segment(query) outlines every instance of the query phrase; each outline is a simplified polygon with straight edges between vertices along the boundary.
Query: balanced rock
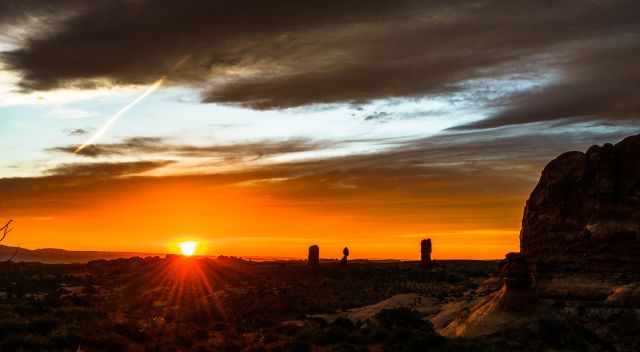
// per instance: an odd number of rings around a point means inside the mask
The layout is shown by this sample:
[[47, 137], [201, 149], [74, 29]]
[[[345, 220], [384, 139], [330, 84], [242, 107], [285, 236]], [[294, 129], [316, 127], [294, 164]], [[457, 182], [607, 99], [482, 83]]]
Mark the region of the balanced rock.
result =
[[532, 269], [538, 271], [640, 272], [640, 134], [625, 139], [615, 145], [593, 146], [586, 152], [569, 152], [561, 155], [547, 165], [543, 171], [541, 177], [526, 204], [520, 236], [521, 251]]
[[344, 247], [343, 252], [343, 256], [340, 262], [341, 262], [342, 265], [346, 265], [348, 262], [348, 257], [350, 253], [349, 249], [348, 247]]

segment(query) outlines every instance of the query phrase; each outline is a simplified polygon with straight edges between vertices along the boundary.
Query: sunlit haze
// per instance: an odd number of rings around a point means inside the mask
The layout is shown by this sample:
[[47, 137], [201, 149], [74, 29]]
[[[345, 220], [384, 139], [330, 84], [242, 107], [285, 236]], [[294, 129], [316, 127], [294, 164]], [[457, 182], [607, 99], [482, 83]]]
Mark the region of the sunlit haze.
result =
[[186, 242], [181, 242], [179, 245], [181, 254], [185, 255], [186, 256], [191, 256], [195, 254], [197, 247], [197, 243], [193, 241], [184, 241]]

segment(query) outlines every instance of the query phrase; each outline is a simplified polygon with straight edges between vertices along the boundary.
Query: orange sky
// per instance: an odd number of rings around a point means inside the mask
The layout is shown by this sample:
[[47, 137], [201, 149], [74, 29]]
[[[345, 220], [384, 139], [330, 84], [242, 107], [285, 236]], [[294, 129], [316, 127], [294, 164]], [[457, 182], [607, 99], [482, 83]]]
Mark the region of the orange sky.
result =
[[[307, 194], [303, 197], [279, 192], [277, 187], [285, 187], [290, 191], [302, 186], [298, 184], [279, 185], [271, 182], [252, 184], [241, 182], [227, 183], [200, 177], [179, 177], [175, 178], [139, 178], [93, 181], [86, 185], [76, 179], [61, 181], [57, 179], [32, 180], [33, 185], [16, 187], [18, 193], [23, 192], [29, 199], [18, 196], [9, 200], [16, 228], [5, 244], [34, 248], [50, 247], [81, 250], [108, 250], [162, 253], [177, 251], [177, 242], [194, 239], [199, 242], [199, 254], [286, 257], [305, 257], [308, 245], [320, 244], [322, 257], [338, 258], [344, 246], [349, 246], [353, 258], [419, 258], [419, 241], [427, 236], [434, 240], [433, 258], [502, 258], [506, 252], [517, 250], [519, 225], [524, 199], [507, 199], [491, 205], [492, 197], [476, 195], [461, 204], [455, 204], [455, 199], [417, 199], [403, 198], [394, 190], [369, 190], [348, 194]], [[322, 186], [309, 179], [303, 188], [314, 190]], [[45, 190], [39, 182], [47, 184]]]

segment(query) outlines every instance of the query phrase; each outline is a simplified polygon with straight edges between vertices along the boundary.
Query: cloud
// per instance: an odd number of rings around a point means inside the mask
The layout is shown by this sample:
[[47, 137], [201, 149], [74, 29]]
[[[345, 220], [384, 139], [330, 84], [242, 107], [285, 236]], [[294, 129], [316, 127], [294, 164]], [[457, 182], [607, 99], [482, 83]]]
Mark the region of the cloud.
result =
[[32, 11], [55, 18], [34, 29], [23, 37], [18, 48], [2, 54], [2, 62], [22, 76], [20, 87], [25, 90], [46, 90], [64, 87], [90, 87], [109, 85], [149, 84], [168, 72], [187, 54], [190, 58], [170, 75], [168, 84], [188, 86], [199, 89], [205, 102], [233, 104], [258, 109], [276, 109], [323, 103], [357, 103], [383, 98], [440, 95], [465, 90], [467, 81], [513, 76], [535, 78], [553, 71], [552, 84], [495, 99], [490, 96], [473, 97], [473, 102], [498, 111], [476, 127], [502, 126], [507, 124], [583, 116], [597, 116], [601, 118], [636, 118], [638, 111], [633, 95], [638, 87], [638, 71], [635, 65], [640, 24], [637, 20], [640, 4], [634, 0], [541, 2], [488, 0], [453, 2], [402, 0], [392, 2], [379, 0], [369, 1], [366, 5], [354, 0], [335, 2], [282, 0], [276, 4], [257, 0], [210, 2], [141, 1], [98, 1], [89, 6], [73, 1], [65, 2], [67, 10], [42, 9], [44, 2], [30, 1], [13, 12], [28, 13]]
[[85, 135], [89, 133], [89, 130], [81, 128], [77, 128], [75, 129], [67, 130], [66, 133], [70, 136], [81, 136]]
[[[144, 245], [175, 243], [177, 236], [193, 236], [226, 253], [234, 251], [275, 251], [289, 241], [295, 242], [289, 253], [304, 253], [307, 243], [319, 243], [327, 250], [332, 243], [342, 249], [346, 242], [364, 256], [373, 256], [372, 246], [379, 249], [378, 256], [412, 256], [421, 236], [428, 236], [436, 240], [439, 256], [477, 256], [499, 258], [505, 251], [518, 249], [517, 235], [525, 199], [533, 188], [544, 165], [555, 156], [568, 150], [585, 150], [590, 144], [619, 141], [628, 129], [609, 125], [572, 125], [552, 126], [548, 123], [528, 124], [528, 129], [514, 126], [491, 130], [452, 132], [402, 145], [380, 153], [262, 165], [211, 174], [166, 176], [166, 172], [149, 172], [163, 163], [83, 163], [59, 168], [41, 177], [0, 179], [3, 216], [21, 220], [21, 239], [29, 238], [40, 247], [45, 240], [57, 247], [77, 245], [78, 241], [86, 241], [86, 246], [132, 246], [131, 238]], [[29, 220], [37, 217], [51, 217], [46, 224]], [[221, 237], [234, 244], [227, 247], [219, 247]], [[405, 247], [404, 253], [390, 254], [396, 246]]]
[[78, 163], [62, 164], [48, 170], [41, 176], [31, 177], [0, 178], [0, 190], [3, 194], [3, 200], [7, 201], [5, 210], [13, 216], [49, 216], [53, 213], [63, 212], [72, 209], [83, 206], [88, 202], [103, 201], [105, 196], [111, 196], [123, 192], [133, 192], [140, 183], [135, 180], [145, 179], [144, 173], [169, 165], [174, 162], [169, 160], [157, 160], [155, 161], [117, 162], [109, 163]]
[[640, 89], [640, 69], [634, 58], [640, 57], [640, 33], [626, 37], [622, 36], [613, 43], [601, 43], [602, 48], [596, 49], [582, 47], [581, 55], [572, 58], [564, 64], [563, 75], [548, 85], [506, 96], [493, 102], [493, 106], [499, 111], [489, 118], [459, 128], [488, 128], [516, 124], [553, 120], [571, 119], [576, 120], [596, 120], [601, 119], [620, 120], [640, 118], [640, 102], [636, 94]]
[[380, 120], [386, 120], [390, 118], [390, 113], [383, 111], [378, 111], [368, 115], [364, 118], [365, 121]]
[[[213, 174], [162, 176], [144, 176], [148, 172], [175, 163], [167, 160], [104, 163], [94, 162], [62, 165], [50, 170], [44, 177], [0, 179], [0, 188], [6, 208], [12, 212], [33, 211], [43, 203], [56, 202], [61, 209], [76, 207], [75, 197], [108, 199], [111, 194], [134, 194], [148, 188], [166, 189], [171, 185], [180, 184], [180, 188], [195, 193], [213, 187], [228, 189], [250, 189], [255, 196], [322, 213], [328, 209], [345, 215], [392, 218], [399, 223], [463, 223], [469, 226], [503, 226], [507, 212], [509, 224], [517, 227], [523, 204], [547, 161], [568, 150], [584, 150], [593, 144], [618, 141], [629, 132], [627, 126], [571, 125], [554, 126], [543, 124], [526, 128], [514, 127], [481, 131], [449, 132], [433, 137], [397, 144], [392, 148], [378, 153], [256, 165]], [[143, 152], [146, 157], [160, 157], [154, 153], [186, 148], [164, 143], [162, 139], [135, 139], [127, 143], [98, 146], [113, 153]], [[209, 155], [210, 151], [218, 152], [216, 146], [205, 150], [197, 149], [184, 151], [196, 155]]]
[[173, 144], [163, 138], [151, 137], [131, 137], [119, 143], [90, 145], [76, 154], [77, 145], [52, 148], [48, 151], [79, 155], [92, 158], [112, 156], [120, 156], [163, 155], [185, 157], [210, 158], [214, 157], [221, 158], [229, 162], [247, 159], [255, 160], [264, 157], [293, 153], [321, 150], [338, 146], [337, 142], [319, 141], [313, 141], [305, 139], [291, 139], [283, 141], [264, 141], [241, 143], [206, 145], [202, 146], [179, 144]]
[[169, 160], [161, 161], [147, 161], [125, 162], [103, 163], [84, 163], [62, 164], [46, 171], [49, 174], [55, 176], [87, 178], [95, 178], [100, 179], [139, 174], [166, 166], [174, 162]]

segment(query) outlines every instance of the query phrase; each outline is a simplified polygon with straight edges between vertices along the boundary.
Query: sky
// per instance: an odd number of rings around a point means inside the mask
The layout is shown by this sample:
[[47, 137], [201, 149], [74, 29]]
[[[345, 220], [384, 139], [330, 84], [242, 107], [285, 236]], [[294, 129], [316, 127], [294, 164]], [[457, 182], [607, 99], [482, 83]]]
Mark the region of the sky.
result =
[[176, 251], [179, 241], [198, 240], [200, 254], [275, 257], [304, 257], [310, 244], [320, 244], [322, 258], [338, 258], [346, 245], [354, 258], [418, 258], [421, 238], [432, 238], [435, 259], [458, 258], [496, 259], [519, 249], [519, 230], [524, 205], [544, 166], [562, 152], [587, 149], [592, 144], [614, 143], [640, 131], [640, 3], [631, 0], [511, 1], [484, 0], [466, 1], [405, 0], [279, 1], [65, 0], [0, 0], [0, 222], [15, 219], [14, 230], [3, 244], [31, 248], [51, 247], [78, 250], [108, 250], [162, 253]]

